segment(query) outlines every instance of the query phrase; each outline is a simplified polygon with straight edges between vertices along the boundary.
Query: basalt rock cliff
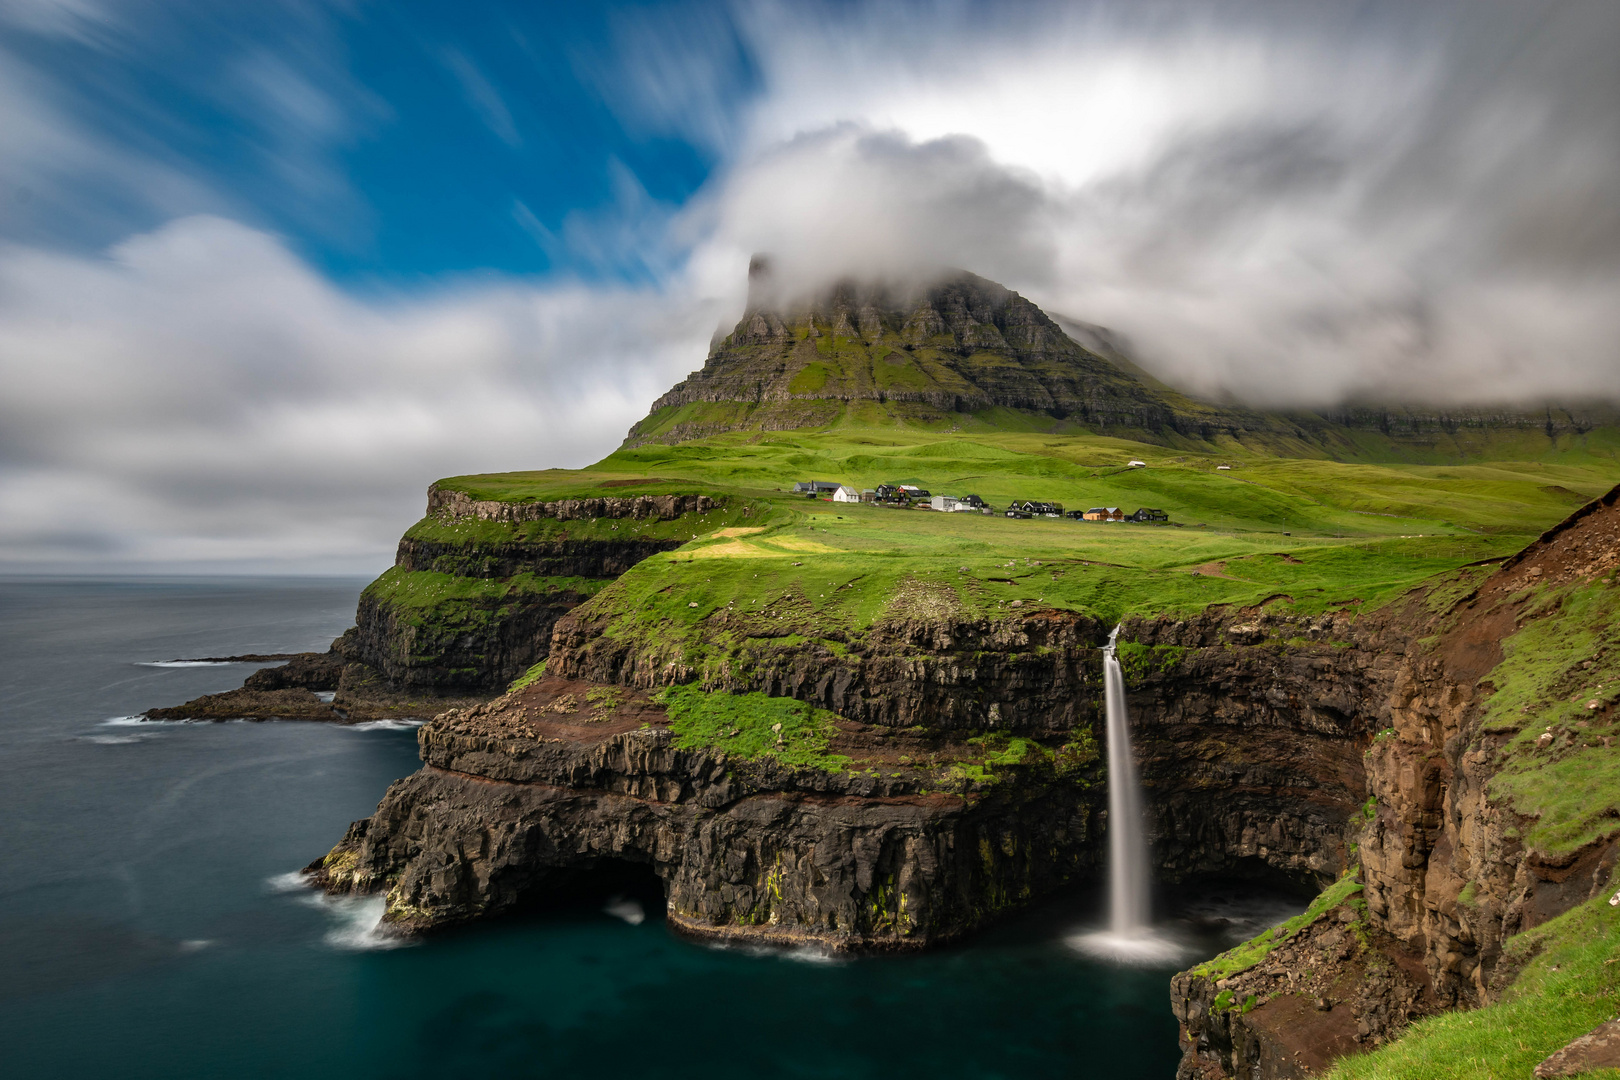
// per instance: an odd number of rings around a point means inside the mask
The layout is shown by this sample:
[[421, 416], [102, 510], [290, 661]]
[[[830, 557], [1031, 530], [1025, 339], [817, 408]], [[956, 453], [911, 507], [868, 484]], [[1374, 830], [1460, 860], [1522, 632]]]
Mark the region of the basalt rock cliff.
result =
[[[1185, 1036], [1181, 1077], [1307, 1077], [1335, 1057], [1380, 1045], [1413, 1020], [1445, 1009], [1477, 1007], [1499, 999], [1518, 972], [1503, 960], [1506, 940], [1612, 890], [1620, 857], [1620, 793], [1601, 779], [1615, 739], [1616, 705], [1613, 659], [1620, 637], [1586, 605], [1610, 600], [1620, 562], [1620, 487], [1548, 532], [1452, 604], [1408, 608], [1407, 617], [1378, 636], [1399, 649], [1378, 661], [1382, 672], [1363, 698], [1385, 726], [1365, 752], [1366, 803], [1342, 837], [1358, 849], [1360, 896], [1325, 910], [1249, 967], [1195, 969], [1176, 977], [1171, 996]], [[1538, 785], [1566, 785], [1575, 805], [1537, 813]], [[1562, 647], [1542, 658], [1530, 651], [1549, 636]]]
[[[842, 719], [830, 750], [849, 759], [838, 771], [784, 770], [679, 748], [651, 691], [686, 681], [691, 673], [664, 662], [656, 644], [609, 641], [596, 633], [588, 608], [563, 617], [555, 630], [545, 680], [476, 710], [443, 714], [421, 730], [424, 770], [392, 787], [378, 811], [313, 868], [332, 891], [387, 891], [389, 922], [412, 933], [538, 902], [584, 875], [638, 865], [663, 882], [675, 926], [692, 934], [865, 948], [928, 944], [954, 936], [1099, 865], [1104, 799], [1097, 777], [1101, 648], [1108, 629], [1071, 612], [1039, 611], [998, 623], [888, 625], [851, 642], [841, 658], [816, 645], [781, 644], [710, 690], [767, 691], [835, 710]], [[1128, 623], [1124, 633], [1153, 642], [1127, 651], [1133, 720], [1153, 805], [1160, 876], [1175, 879], [1211, 874], [1283, 877], [1310, 886], [1332, 880], [1349, 865], [1344, 833], [1365, 797], [1361, 755], [1388, 716], [1377, 709], [1396, 670], [1376, 632], [1343, 615], [1303, 622], [1249, 611]], [[1027, 737], [1035, 744], [1017, 761], [987, 762], [984, 740], [992, 730]]]
[[250, 675], [241, 690], [203, 696], [182, 705], [148, 710], [148, 720], [250, 719], [312, 720], [342, 723], [394, 718], [426, 719], [448, 708], [467, 708], [496, 694], [545, 655], [556, 620], [646, 557], [679, 547], [684, 539], [666, 535], [617, 535], [618, 524], [609, 524], [606, 534], [583, 527], [600, 523], [701, 523], [717, 502], [706, 494], [629, 495], [576, 499], [477, 500], [467, 492], [435, 485], [429, 489], [427, 515], [399, 541], [395, 565], [361, 594], [354, 627], [335, 640], [327, 654], [304, 654], [279, 667]]

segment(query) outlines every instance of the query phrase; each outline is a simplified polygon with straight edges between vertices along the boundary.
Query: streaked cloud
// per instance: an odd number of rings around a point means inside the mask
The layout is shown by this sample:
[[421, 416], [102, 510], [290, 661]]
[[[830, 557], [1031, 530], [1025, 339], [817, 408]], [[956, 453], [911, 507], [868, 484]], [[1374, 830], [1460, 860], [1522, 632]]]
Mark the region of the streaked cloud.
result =
[[[675, 4], [610, 11], [603, 35], [552, 51], [537, 29], [447, 40], [391, 8], [294, 4], [222, 13], [211, 37], [191, 9], [155, 2], [142, 20], [92, 0], [0, 0], [0, 525], [0, 560], [10, 565], [193, 566], [366, 570], [384, 564], [432, 478], [471, 471], [586, 464], [610, 450], [658, 394], [701, 362], [712, 331], [740, 313], [748, 256], [772, 252], [785, 290], [808, 290], [842, 275], [917, 278], [957, 265], [1006, 282], [1054, 311], [1122, 332], [1160, 376], [1191, 390], [1272, 405], [1324, 405], [1355, 398], [1491, 403], [1620, 395], [1620, 8], [1600, 0], [1429, 3]], [[500, 271], [443, 273], [411, 271], [334, 280], [325, 269], [337, 248], [400, 250], [427, 213], [439, 241], [477, 225], [553, 268], [543, 280]], [[421, 117], [456, 117], [448, 145], [449, 167], [415, 153]], [[409, 106], [368, 86], [360, 71], [420, 74]], [[355, 151], [385, 137], [410, 167], [356, 168]], [[352, 42], [375, 32], [399, 50], [361, 65]], [[690, 186], [659, 184], [659, 161], [693, 169]], [[585, 152], [585, 123], [620, 127]], [[193, 114], [165, 112], [169, 96], [187, 97]]]
[[584, 465], [599, 456], [705, 348], [716, 316], [715, 302], [656, 290], [452, 282], [425, 294], [355, 298], [333, 287], [273, 237], [222, 219], [194, 216], [131, 239], [97, 259], [14, 246], [0, 247], [0, 428], [0, 548], [9, 563], [61, 566], [87, 557], [101, 566], [234, 564], [239, 568], [378, 569], [404, 524], [420, 514], [427, 482], [450, 473]]

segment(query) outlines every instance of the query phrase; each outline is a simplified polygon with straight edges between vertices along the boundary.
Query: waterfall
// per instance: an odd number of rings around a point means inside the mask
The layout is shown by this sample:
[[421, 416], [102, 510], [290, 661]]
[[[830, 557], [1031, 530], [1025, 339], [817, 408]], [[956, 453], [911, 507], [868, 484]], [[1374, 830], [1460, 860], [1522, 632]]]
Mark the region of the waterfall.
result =
[[1142, 796], [1130, 740], [1123, 673], [1117, 657], [1117, 639], [1120, 629], [1116, 625], [1103, 652], [1106, 723], [1108, 809], [1108, 929], [1069, 937], [1070, 945], [1093, 956], [1117, 962], [1159, 965], [1177, 964], [1186, 952], [1183, 942], [1152, 927], [1149, 860]]
[[1150, 903], [1148, 853], [1140, 787], [1130, 741], [1123, 675], [1115, 649], [1120, 628], [1116, 625], [1103, 652], [1109, 804], [1108, 833], [1109, 930], [1113, 935], [1137, 936], [1149, 929]]

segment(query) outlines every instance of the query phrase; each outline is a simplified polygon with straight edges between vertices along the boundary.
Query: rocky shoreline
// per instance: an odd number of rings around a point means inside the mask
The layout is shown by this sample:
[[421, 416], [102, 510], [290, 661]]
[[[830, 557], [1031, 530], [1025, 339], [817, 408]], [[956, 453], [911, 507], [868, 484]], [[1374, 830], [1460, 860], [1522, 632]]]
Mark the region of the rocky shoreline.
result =
[[[670, 926], [690, 937], [841, 950], [917, 949], [960, 937], [1067, 883], [1099, 876], [1106, 830], [1099, 651], [1110, 629], [1083, 614], [1036, 607], [985, 619], [939, 613], [795, 635], [745, 610], [716, 609], [703, 631], [744, 650], [694, 670], [656, 636], [616, 634], [610, 607], [571, 596], [545, 617], [544, 672], [501, 694], [510, 664], [475, 687], [442, 680], [443, 656], [412, 648], [380, 603], [328, 651], [254, 673], [243, 689], [147, 714], [153, 720], [232, 716], [340, 721], [419, 717], [422, 770], [393, 784], [377, 809], [307, 870], [328, 893], [384, 895], [386, 929], [417, 935], [542, 904], [592, 881], [634, 880], [664, 893]], [[1415, 1018], [1495, 1001], [1516, 972], [1501, 964], [1503, 941], [1589, 899], [1615, 875], [1620, 825], [1567, 852], [1545, 855], [1523, 839], [1531, 823], [1494, 792], [1513, 729], [1482, 724], [1509, 636], [1559, 611], [1529, 601], [1546, 590], [1611, 578], [1620, 559], [1620, 488], [1493, 569], [1476, 568], [1365, 615], [1353, 605], [1307, 617], [1271, 600], [1251, 608], [1210, 608], [1192, 617], [1127, 618], [1120, 633], [1133, 735], [1148, 804], [1155, 879], [1249, 878], [1323, 889], [1330, 900], [1276, 933], [1174, 978], [1171, 1004], [1182, 1028], [1182, 1077], [1296, 1078], [1397, 1037]], [[822, 757], [792, 759], [787, 733], [747, 754], [689, 736], [666, 693], [682, 686], [727, 698], [798, 702], [829, 717]], [[700, 511], [698, 504], [545, 502], [529, 513]], [[557, 552], [508, 546], [488, 566], [504, 571]], [[467, 571], [488, 554], [477, 542], [431, 555]], [[1577, 729], [1552, 729], [1539, 745], [1555, 756], [1582, 745]], [[486, 513], [469, 501], [440, 498], [442, 512]], [[376, 663], [380, 649], [408, 659], [407, 671]], [[1593, 699], [1591, 723], [1607, 723], [1614, 705]], [[401, 544], [401, 560], [426, 559], [426, 548]]]

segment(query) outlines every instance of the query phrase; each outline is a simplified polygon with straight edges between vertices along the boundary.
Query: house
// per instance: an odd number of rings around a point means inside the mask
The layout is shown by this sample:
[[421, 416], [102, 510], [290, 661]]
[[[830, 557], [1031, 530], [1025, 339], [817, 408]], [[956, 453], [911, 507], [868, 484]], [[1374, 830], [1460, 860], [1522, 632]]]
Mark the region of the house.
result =
[[977, 494], [971, 494], [962, 497], [959, 501], [962, 505], [969, 508], [982, 510], [987, 508], [987, 504]]
[[900, 493], [906, 498], [914, 501], [921, 500], [926, 500], [931, 497], [931, 493], [926, 489], [921, 488], [914, 485], [903, 485], [896, 485]]
[[936, 511], [949, 512], [954, 512], [960, 508], [958, 499], [954, 497], [945, 495], [933, 495], [930, 499], [931, 508]]
[[836, 503], [858, 503], [862, 501], [860, 492], [853, 488], [846, 485], [839, 485], [832, 494], [832, 501]]
[[1084, 515], [1084, 520], [1091, 521], [1117, 522], [1125, 520], [1125, 516], [1121, 508], [1115, 507], [1094, 507], [1087, 510]]
[[793, 488], [793, 493], [804, 495], [808, 497], [818, 497], [824, 495], [829, 495], [836, 491], [841, 485], [835, 482], [812, 480], [796, 482]]
[[860, 501], [867, 504], [874, 503], [877, 498], [877, 492], [873, 489], [863, 489], [860, 494]]
[[1011, 504], [1010, 509], [1015, 509], [1028, 516], [1061, 517], [1063, 513], [1063, 506], [1058, 503], [1030, 500], [1020, 500]]
[[1085, 519], [1086, 511], [1080, 510], [1074, 510], [1065, 512], [1064, 517], [1078, 521]]
[[1159, 522], [1168, 522], [1168, 514], [1162, 510], [1150, 508], [1140, 508], [1125, 519], [1137, 523]]
[[1128, 467], [1145, 467], [1147, 463], [1141, 460], [1132, 460], [1128, 462]]

